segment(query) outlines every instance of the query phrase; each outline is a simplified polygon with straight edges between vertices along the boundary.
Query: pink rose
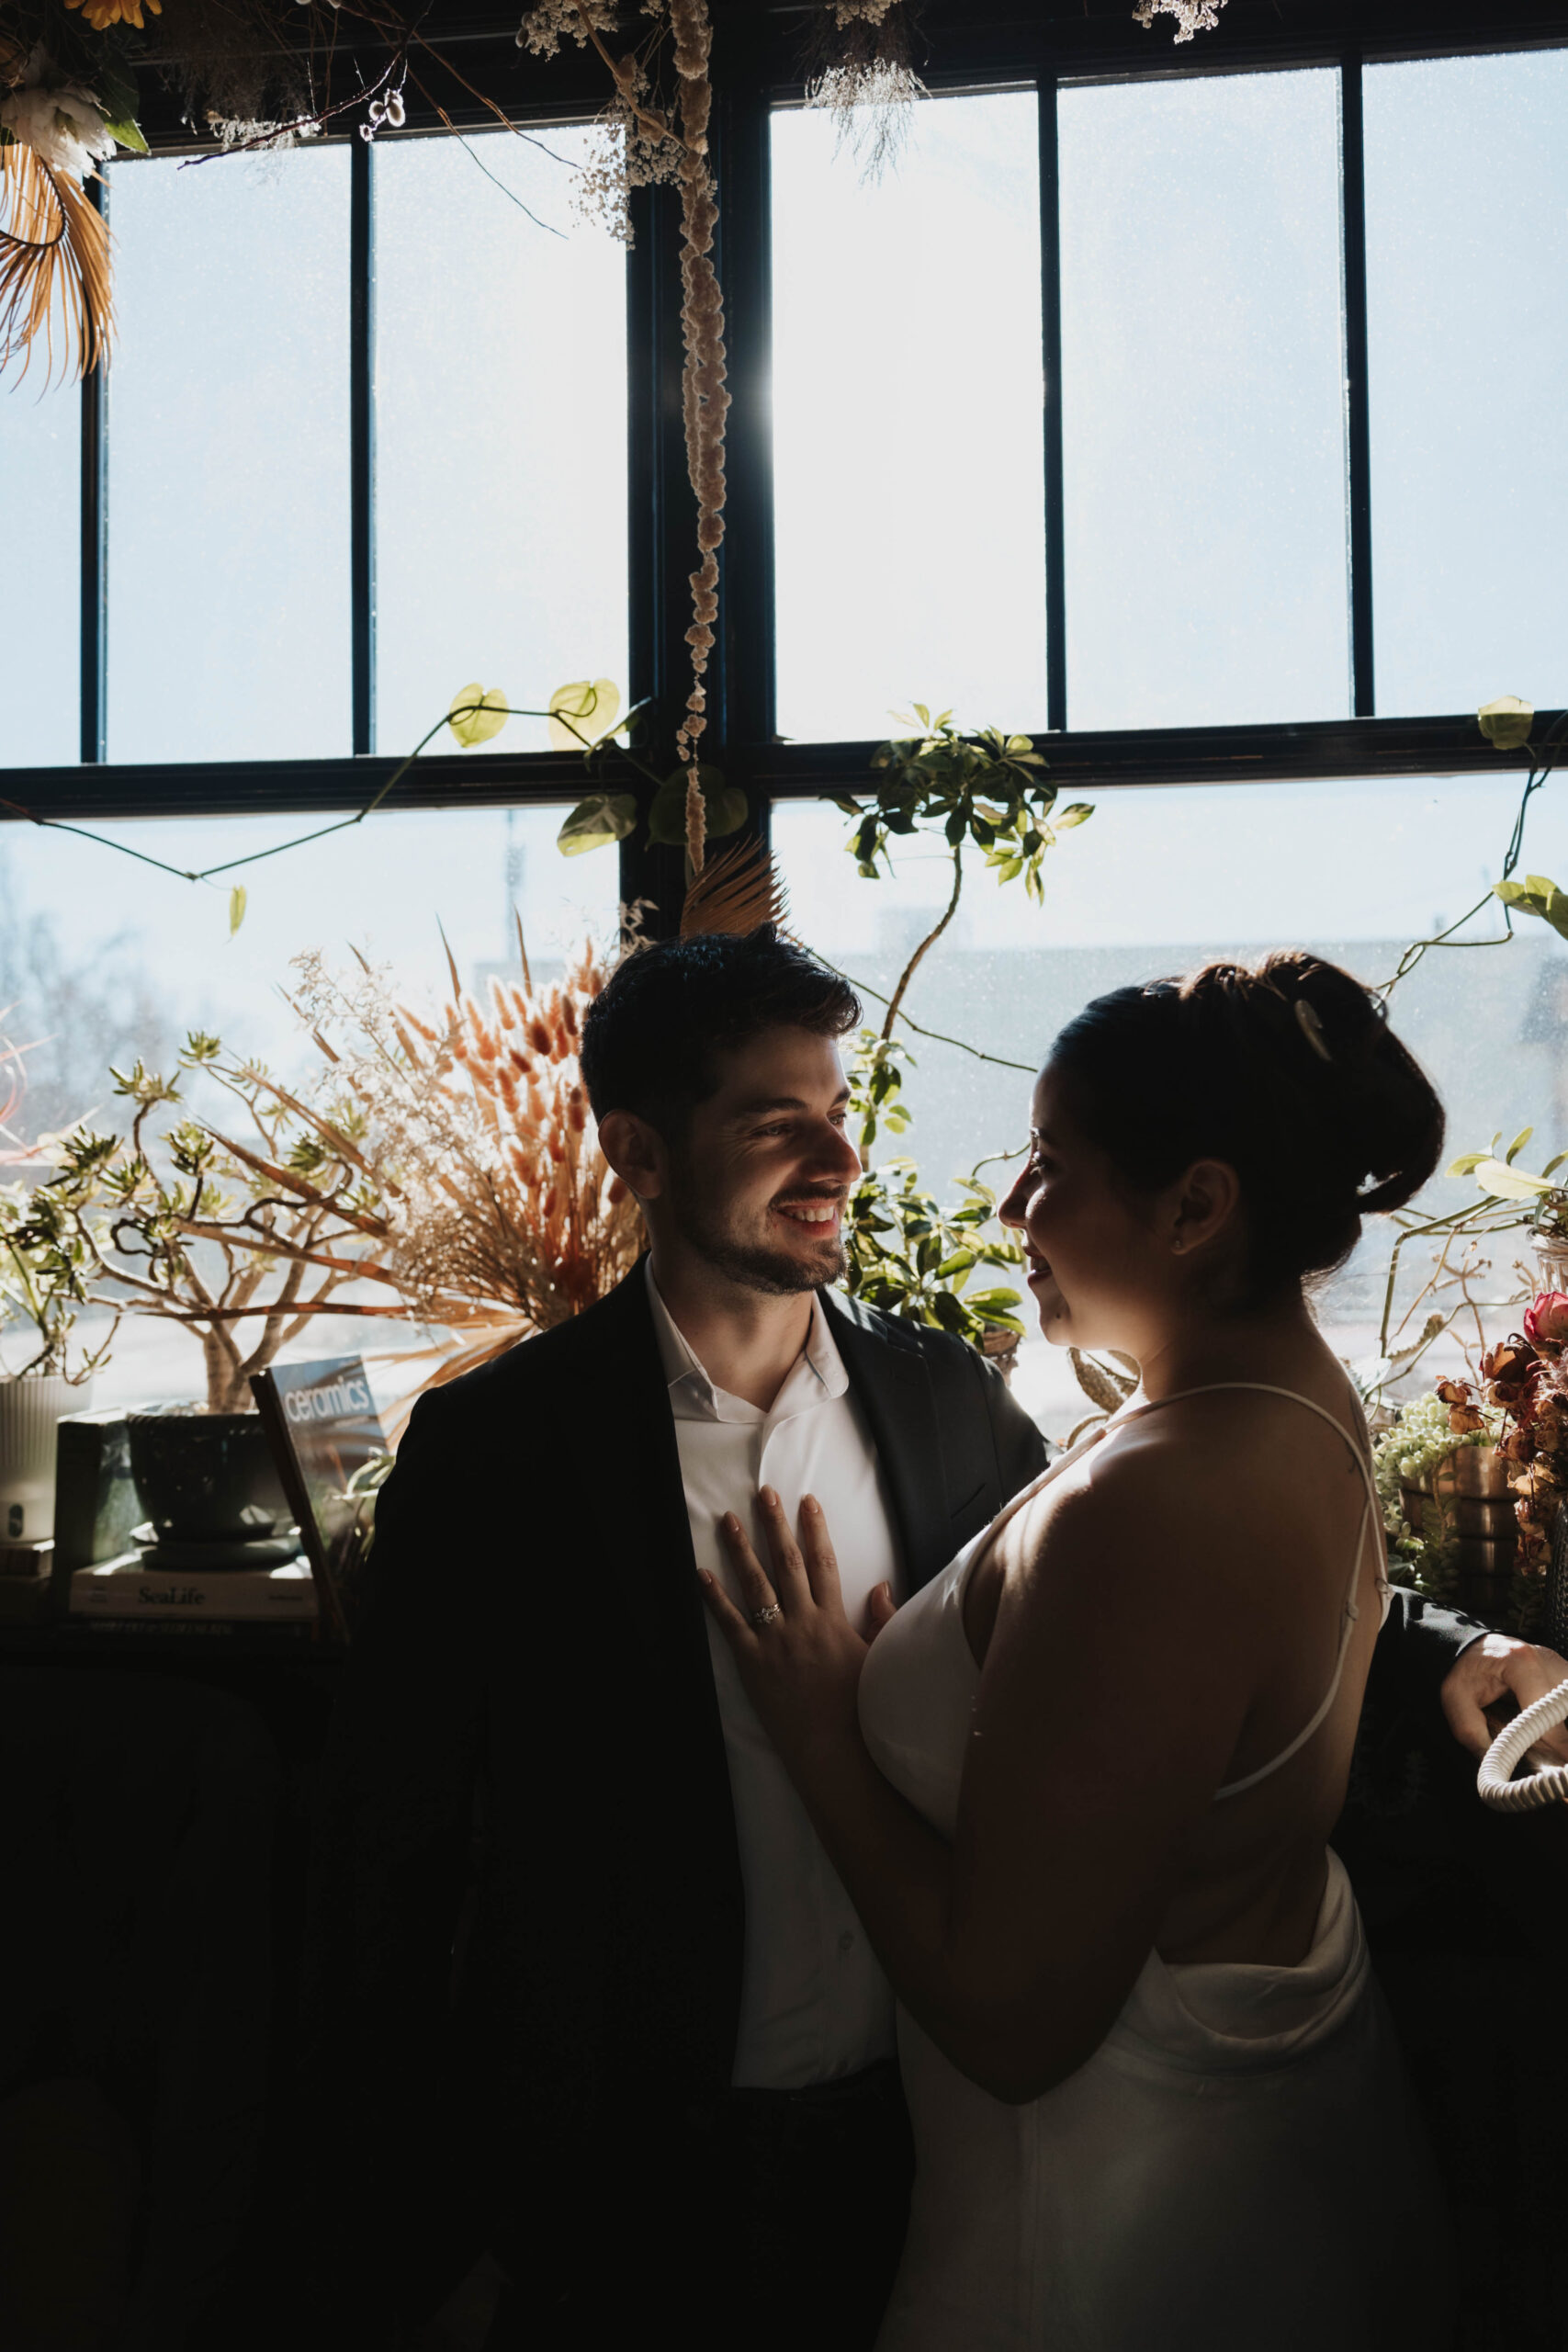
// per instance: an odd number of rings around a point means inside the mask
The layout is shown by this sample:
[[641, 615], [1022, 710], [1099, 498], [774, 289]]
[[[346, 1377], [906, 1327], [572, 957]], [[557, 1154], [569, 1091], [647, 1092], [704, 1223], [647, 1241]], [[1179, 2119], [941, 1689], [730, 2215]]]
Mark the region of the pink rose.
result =
[[1568, 1343], [1568, 1295], [1557, 1292], [1549, 1292], [1537, 1295], [1523, 1317], [1525, 1335], [1533, 1344], [1556, 1349]]

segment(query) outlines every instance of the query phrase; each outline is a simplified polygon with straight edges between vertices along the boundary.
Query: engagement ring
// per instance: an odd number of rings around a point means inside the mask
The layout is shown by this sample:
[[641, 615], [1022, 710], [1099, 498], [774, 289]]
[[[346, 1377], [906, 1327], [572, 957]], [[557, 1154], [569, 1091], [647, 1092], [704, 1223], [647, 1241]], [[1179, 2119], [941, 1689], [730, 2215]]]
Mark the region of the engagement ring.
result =
[[779, 1604], [773, 1602], [749, 1613], [748, 1623], [756, 1629], [769, 1624], [782, 1617], [783, 1611]]

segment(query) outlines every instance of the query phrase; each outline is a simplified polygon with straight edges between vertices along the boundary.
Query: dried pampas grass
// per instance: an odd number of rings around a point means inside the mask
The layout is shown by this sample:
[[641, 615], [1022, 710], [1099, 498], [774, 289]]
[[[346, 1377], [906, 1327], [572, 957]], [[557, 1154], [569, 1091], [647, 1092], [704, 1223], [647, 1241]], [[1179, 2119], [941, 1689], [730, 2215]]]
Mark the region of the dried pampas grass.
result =
[[347, 1086], [365, 1119], [355, 1147], [380, 1195], [378, 1271], [395, 1284], [409, 1319], [452, 1333], [426, 1385], [440, 1385], [504, 1351], [523, 1337], [566, 1320], [608, 1293], [631, 1268], [643, 1246], [640, 1211], [600, 1151], [579, 1063], [583, 1018], [609, 973], [590, 944], [556, 985], [530, 987], [492, 978], [486, 1001], [454, 983], [451, 1008], [433, 1021], [395, 999], [388, 975], [363, 965], [359, 979], [339, 978], [315, 953], [295, 959], [299, 980], [294, 1001], [331, 1066], [333, 1086]]
[[48, 356], [47, 383], [56, 377], [56, 318], [62, 333], [59, 368], [62, 379], [84, 376], [106, 359], [113, 327], [107, 230], [102, 217], [72, 173], [53, 171], [28, 145], [12, 140], [0, 147], [0, 371], [19, 356], [25, 375], [36, 336], [42, 333]]

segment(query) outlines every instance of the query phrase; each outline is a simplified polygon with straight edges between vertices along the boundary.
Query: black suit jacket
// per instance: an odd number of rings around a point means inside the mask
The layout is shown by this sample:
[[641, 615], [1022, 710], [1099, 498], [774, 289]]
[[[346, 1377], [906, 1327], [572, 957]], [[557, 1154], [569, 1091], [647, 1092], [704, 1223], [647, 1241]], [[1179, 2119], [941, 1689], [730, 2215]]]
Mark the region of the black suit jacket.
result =
[[[744, 1920], [734, 1815], [665, 1377], [640, 1265], [606, 1301], [420, 1401], [379, 1503], [371, 1607], [351, 1655], [321, 1781], [308, 1952], [310, 2140], [339, 2290], [320, 2277], [310, 2300], [339, 2345], [378, 2340], [367, 2299], [383, 2291], [404, 2311], [438, 2301], [448, 2270], [488, 2243], [531, 2301], [558, 2303], [615, 2245], [623, 2261], [651, 2265], [700, 2236], [682, 2134], [699, 2134], [728, 2086], [737, 2030]], [[882, 1458], [911, 1587], [926, 1583], [1047, 1460], [1045, 1442], [994, 1370], [964, 1342], [822, 1293], [824, 1309]], [[1425, 1707], [1473, 1625], [1401, 1594], [1373, 1665], [1383, 1713]]]

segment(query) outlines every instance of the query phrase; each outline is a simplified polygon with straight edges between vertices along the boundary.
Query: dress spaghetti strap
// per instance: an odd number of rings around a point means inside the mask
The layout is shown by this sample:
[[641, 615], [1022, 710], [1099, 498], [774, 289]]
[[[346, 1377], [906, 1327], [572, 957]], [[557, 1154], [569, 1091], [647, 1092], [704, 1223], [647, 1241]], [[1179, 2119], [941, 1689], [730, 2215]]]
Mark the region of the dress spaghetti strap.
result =
[[[1239, 1795], [1272, 1775], [1302, 1749], [1325, 1722], [1337, 1695], [1354, 1628], [1359, 1615], [1356, 1594], [1369, 1525], [1381, 1523], [1380, 1504], [1370, 1464], [1350, 1430], [1324, 1408], [1302, 1394], [1269, 1384], [1251, 1382], [1221, 1382], [1180, 1391], [1142, 1406], [1124, 1409], [1116, 1419], [1116, 1427], [1186, 1398], [1223, 1391], [1246, 1391], [1276, 1395], [1303, 1406], [1337, 1431], [1354, 1455], [1367, 1492], [1343, 1609], [1341, 1630], [1333, 1676], [1322, 1703], [1294, 1738], [1267, 1763], [1235, 1781], [1224, 1785], [1214, 1792], [1214, 1802]], [[1386, 1596], [1389, 1589], [1386, 1576], [1378, 1575], [1378, 1589]]]

